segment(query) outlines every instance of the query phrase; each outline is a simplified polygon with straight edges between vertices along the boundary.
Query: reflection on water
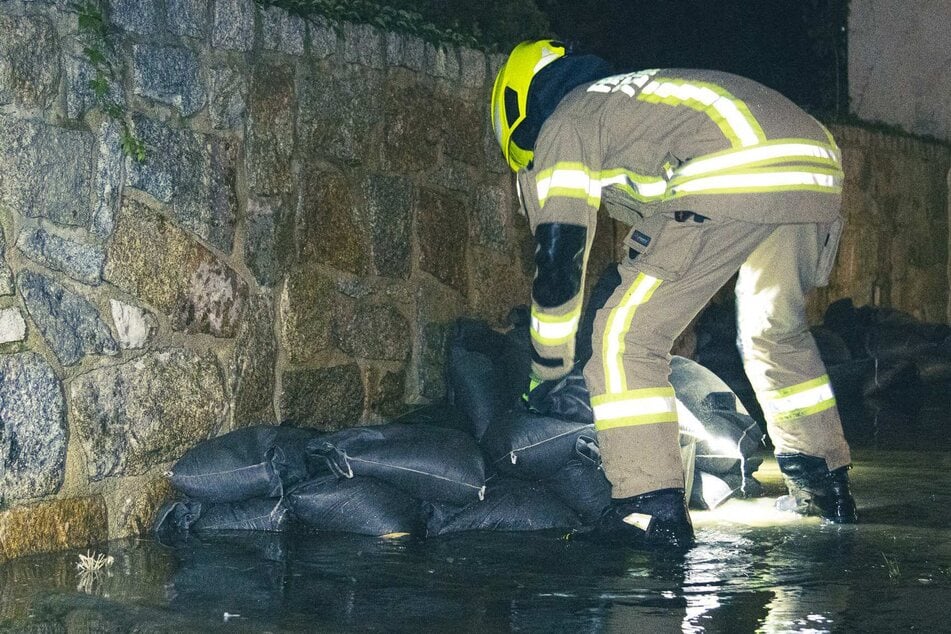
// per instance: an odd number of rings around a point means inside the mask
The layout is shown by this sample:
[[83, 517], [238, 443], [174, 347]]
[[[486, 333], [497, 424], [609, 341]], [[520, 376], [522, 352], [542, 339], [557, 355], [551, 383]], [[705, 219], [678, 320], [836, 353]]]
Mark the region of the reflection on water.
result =
[[[853, 477], [863, 523], [855, 526], [835, 526], [775, 513], [767, 499], [731, 502], [714, 512], [695, 513], [698, 545], [684, 555], [633, 552], [568, 541], [551, 534], [466, 534], [424, 541], [387, 541], [347, 535], [296, 537], [263, 534], [219, 536], [170, 545], [138, 540], [107, 545], [116, 562], [83, 591], [78, 585], [76, 552], [14, 561], [0, 567], [0, 630], [21, 632], [96, 631], [182, 632], [201, 631], [568, 631], [572, 632], [843, 631], [945, 630], [951, 590], [951, 457], [948, 453], [859, 450]], [[781, 493], [775, 463], [768, 460], [761, 471], [770, 493]]]

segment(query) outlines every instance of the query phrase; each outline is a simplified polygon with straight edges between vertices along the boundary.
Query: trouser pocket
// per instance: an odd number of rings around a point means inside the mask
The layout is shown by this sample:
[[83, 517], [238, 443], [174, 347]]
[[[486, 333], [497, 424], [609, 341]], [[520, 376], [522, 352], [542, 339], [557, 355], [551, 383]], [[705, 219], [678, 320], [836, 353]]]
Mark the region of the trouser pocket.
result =
[[705, 223], [710, 223], [710, 219], [688, 212], [678, 212], [674, 214], [657, 214], [643, 219], [634, 225], [624, 240], [628, 252], [623, 264], [630, 266], [636, 264], [638, 268], [646, 271], [660, 279], [668, 281], [679, 279], [692, 264], [700, 246], [700, 235]]
[[843, 218], [839, 216], [831, 223], [819, 225], [819, 236], [820, 243], [818, 259], [814, 279], [814, 287], [825, 287], [828, 283], [838, 249], [844, 224]]

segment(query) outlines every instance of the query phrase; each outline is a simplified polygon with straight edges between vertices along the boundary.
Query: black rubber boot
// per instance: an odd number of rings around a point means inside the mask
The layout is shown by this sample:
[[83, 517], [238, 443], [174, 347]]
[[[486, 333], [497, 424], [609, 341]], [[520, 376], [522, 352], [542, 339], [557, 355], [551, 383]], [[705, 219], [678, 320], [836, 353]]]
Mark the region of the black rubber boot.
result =
[[850, 490], [848, 472], [850, 465], [830, 471], [824, 459], [800, 454], [777, 455], [777, 461], [791, 496], [795, 501], [795, 511], [801, 514], [819, 516], [836, 523], [856, 523], [858, 519], [855, 502]]
[[617, 545], [623, 545], [639, 548], [658, 548], [687, 549], [694, 543], [694, 533], [686, 503], [684, 490], [671, 488], [659, 490], [628, 498], [614, 499], [591, 529], [577, 533], [576, 537], [589, 541]]

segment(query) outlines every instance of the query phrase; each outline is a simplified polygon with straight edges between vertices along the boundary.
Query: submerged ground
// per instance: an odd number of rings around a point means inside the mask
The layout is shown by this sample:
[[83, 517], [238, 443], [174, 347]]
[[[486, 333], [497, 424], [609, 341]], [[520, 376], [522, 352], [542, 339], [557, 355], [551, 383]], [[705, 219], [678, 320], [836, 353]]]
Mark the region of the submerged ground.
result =
[[834, 526], [773, 511], [772, 500], [783, 492], [775, 462], [768, 458], [758, 473], [770, 497], [730, 501], [715, 511], [694, 513], [698, 545], [684, 555], [636, 552], [565, 540], [558, 534], [471, 533], [423, 541], [401, 539], [388, 541], [352, 536], [222, 535], [169, 546], [141, 539], [107, 544], [97, 549], [114, 557], [114, 564], [99, 574], [78, 575], [76, 552], [21, 559], [0, 566], [0, 630], [17, 632], [398, 631], [666, 632], [670, 631], [789, 632], [946, 630], [951, 582], [951, 392], [942, 388], [913, 403], [867, 404], [846, 414], [846, 428], [856, 450], [852, 477], [862, 522], [855, 526]]

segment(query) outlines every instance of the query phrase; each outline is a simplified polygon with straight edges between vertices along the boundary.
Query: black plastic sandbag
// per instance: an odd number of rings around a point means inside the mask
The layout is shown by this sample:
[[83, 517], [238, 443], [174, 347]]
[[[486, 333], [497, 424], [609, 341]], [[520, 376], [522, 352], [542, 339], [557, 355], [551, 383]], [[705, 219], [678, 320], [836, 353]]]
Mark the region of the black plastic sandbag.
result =
[[271, 498], [260, 498], [240, 502], [205, 505], [202, 509], [198, 519], [190, 529], [199, 533], [205, 533], [215, 531], [261, 531], [280, 532], [284, 530], [287, 518], [287, 509], [282, 500]]
[[427, 523], [427, 536], [433, 536], [472, 530], [513, 531], [530, 531], [560, 528], [568, 529], [580, 526], [581, 521], [577, 514], [541, 484], [512, 478], [495, 478], [487, 490], [485, 500], [473, 503], [461, 509], [445, 505], [435, 504], [431, 506]]
[[531, 410], [542, 415], [571, 421], [587, 425], [594, 423], [593, 411], [590, 401], [590, 395], [581, 368], [576, 365], [569, 374], [557, 381], [545, 381], [529, 393], [528, 404]]
[[280, 497], [285, 490], [310, 476], [305, 450], [307, 442], [320, 434], [314, 430], [272, 426], [255, 426], [237, 430], [203, 442], [188, 450], [175, 465], [169, 475], [171, 485], [186, 496], [205, 502], [215, 503], [232, 502], [255, 498]]
[[869, 356], [883, 362], [896, 362], [915, 359], [923, 355], [932, 355], [938, 352], [943, 339], [934, 338], [934, 333], [923, 324], [919, 325], [907, 324], [892, 325], [882, 324], [868, 330], [865, 339], [865, 348]]
[[508, 393], [502, 371], [490, 357], [482, 353], [468, 350], [460, 346], [450, 346], [448, 363], [448, 382], [450, 402], [466, 414], [470, 422], [472, 435], [478, 440], [495, 417], [507, 407], [507, 399]]
[[152, 534], [158, 537], [186, 534], [199, 519], [203, 506], [198, 500], [173, 500], [165, 504], [159, 509], [152, 527]]
[[508, 332], [502, 333], [489, 326], [486, 322], [472, 319], [460, 319], [455, 322], [450, 347], [450, 355], [456, 348], [481, 355], [491, 363], [500, 382], [501, 391], [496, 393], [506, 407], [527, 390], [530, 371], [532, 347], [529, 330], [530, 318], [528, 306], [519, 306], [512, 309], [507, 318], [510, 328]]
[[[678, 401], [702, 421], [706, 414], [717, 410], [728, 409], [746, 414], [747, 411], [741, 402], [733, 397], [732, 391], [727, 383], [713, 371], [697, 362], [674, 354], [671, 358], [671, 370], [670, 381], [675, 391]], [[729, 398], [724, 396], [722, 401], [710, 399], [709, 395], [714, 393], [721, 394], [730, 394]]]
[[914, 393], [920, 389], [922, 385], [915, 361], [909, 359], [888, 363], [872, 359], [872, 363], [867, 365], [868, 373], [864, 378], [862, 392], [865, 397], [880, 396], [892, 392]]
[[689, 503], [690, 508], [702, 510], [711, 510], [716, 508], [733, 496], [737, 489], [724, 479], [712, 474], [698, 470], [696, 473]]
[[416, 425], [420, 424], [443, 428], [451, 429], [471, 434], [471, 423], [468, 417], [459, 409], [445, 400], [435, 402], [424, 405], [404, 413], [390, 421], [391, 423], [410, 424]]
[[531, 480], [538, 480], [549, 478], [576, 456], [576, 446], [578, 442], [596, 442], [595, 425], [579, 423], [541, 415], [519, 408], [507, 411], [498, 416], [482, 438], [482, 445], [493, 467], [501, 473], [515, 477]]
[[671, 381], [679, 403], [694, 417], [699, 424], [688, 425], [683, 412], [681, 412], [681, 429], [694, 436], [697, 444], [695, 463], [698, 470], [716, 474], [726, 473], [738, 464], [753, 455], [764, 446], [765, 435], [757, 422], [747, 414], [746, 409], [727, 384], [709, 369], [685, 357], [674, 356], [671, 360]]
[[597, 520], [610, 503], [612, 487], [599, 464], [589, 460], [579, 458], [571, 460], [551, 477], [541, 483], [567, 506], [577, 513], [584, 523], [589, 524]]
[[747, 415], [734, 411], [721, 410], [712, 412], [703, 419], [704, 434], [697, 441], [695, 464], [697, 469], [714, 474], [725, 474], [753, 455], [764, 446], [764, 435], [757, 422]]
[[417, 499], [463, 504], [482, 498], [485, 490], [485, 466], [482, 454], [475, 440], [468, 434], [450, 429], [418, 424], [392, 423], [378, 426], [347, 429], [315, 439], [308, 446], [308, 451], [316, 457], [323, 458], [334, 473], [341, 477], [367, 476], [376, 478], [400, 489]]
[[834, 330], [826, 326], [814, 326], [810, 330], [817, 347], [820, 357], [825, 365], [829, 366], [843, 364], [852, 360], [852, 355], [846, 342], [840, 334]]
[[287, 510], [281, 499], [271, 498], [260, 498], [238, 502], [214, 504], [204, 504], [197, 500], [186, 499], [169, 502], [160, 509], [154, 522], [152, 532], [159, 537], [185, 534], [191, 532], [203, 533], [219, 531], [266, 531], [279, 532], [283, 530], [287, 519]]
[[613, 263], [606, 266], [599, 275], [589, 294], [589, 298], [583, 311], [576, 337], [575, 352], [576, 366], [581, 367], [591, 358], [593, 351], [592, 347], [594, 322], [598, 310], [604, 307], [610, 297], [621, 283], [621, 278], [617, 265]]
[[419, 533], [423, 524], [420, 502], [403, 492], [385, 483], [370, 477], [356, 477], [349, 479], [339, 479], [335, 476], [324, 476], [298, 486], [289, 493], [286, 500], [294, 519], [312, 529], [323, 531], [334, 531], [376, 536], [398, 533]]
[[930, 384], [940, 384], [951, 380], [951, 355], [939, 350], [937, 354], [924, 354], [915, 359], [915, 364], [918, 370], [919, 377], [922, 382]]

